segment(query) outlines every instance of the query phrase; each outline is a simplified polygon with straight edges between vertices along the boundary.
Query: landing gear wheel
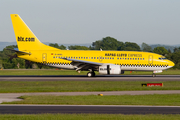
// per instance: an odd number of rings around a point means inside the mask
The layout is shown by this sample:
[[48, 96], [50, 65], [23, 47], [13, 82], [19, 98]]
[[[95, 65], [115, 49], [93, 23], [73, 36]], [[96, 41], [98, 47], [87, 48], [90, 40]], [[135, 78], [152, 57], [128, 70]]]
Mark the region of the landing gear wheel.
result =
[[153, 72], [152, 77], [156, 77], [156, 76]]
[[93, 77], [92, 72], [88, 72], [87, 75], [88, 77], [92, 77], [92, 75]]
[[93, 72], [88, 72], [87, 75], [89, 77], [94, 77], [95, 75], [95, 73]]

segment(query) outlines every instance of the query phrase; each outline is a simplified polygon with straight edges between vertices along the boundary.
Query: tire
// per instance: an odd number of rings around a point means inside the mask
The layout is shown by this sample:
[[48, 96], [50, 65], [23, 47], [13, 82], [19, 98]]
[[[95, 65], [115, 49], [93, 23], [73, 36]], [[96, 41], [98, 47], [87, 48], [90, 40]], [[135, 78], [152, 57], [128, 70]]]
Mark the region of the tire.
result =
[[92, 77], [95, 77], [95, 72], [92, 72]]
[[88, 77], [92, 77], [93, 76], [92, 72], [88, 72], [87, 75]]
[[93, 72], [88, 72], [87, 75], [89, 77], [94, 77], [95, 75], [95, 73]]

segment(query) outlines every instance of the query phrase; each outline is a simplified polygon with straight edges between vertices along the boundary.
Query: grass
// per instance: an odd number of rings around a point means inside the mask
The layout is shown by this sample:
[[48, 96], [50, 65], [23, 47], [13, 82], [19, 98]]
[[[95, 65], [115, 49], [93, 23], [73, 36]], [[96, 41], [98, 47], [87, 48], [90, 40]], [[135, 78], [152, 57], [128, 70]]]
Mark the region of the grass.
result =
[[[77, 92], [96, 91], [126, 91], [153, 90], [180, 90], [179, 84], [180, 86], [180, 81], [163, 81], [163, 87], [142, 87], [141, 84], [144, 83], [152, 83], [152, 81], [110, 81], [0, 81], [0, 93], [15, 93], [34, 92]], [[158, 83], [162, 81], [158, 81], [157, 80]], [[153, 81], [153, 82], [157, 82], [155, 81]]]
[[3, 115], [1, 113], [0, 118], [2, 120], [37, 120], [35, 119], [42, 120], [178, 120], [180, 119], [180, 115], [179, 114], [171, 115], [173, 114], [167, 115], [156, 114], [140, 115], [131, 115], [113, 114], [40, 114], [24, 115], [26, 114], [18, 115], [7, 114]]
[[[0, 70], [0, 75], [86, 75], [88, 71], [82, 71], [79, 73], [74, 70], [64, 70], [48, 69], [41, 69], [43, 70], [37, 69], [2, 69], [4, 70]], [[169, 70], [165, 70], [161, 73], [156, 74], [158, 75], [180, 75], [180, 70], [176, 70], [170, 69]], [[134, 71], [130, 73], [130, 71], [125, 71], [125, 74], [123, 75], [151, 75], [152, 73], [153, 72], [148, 72]], [[98, 75], [98, 72], [96, 72], [96, 75]]]
[[47, 104], [66, 105], [154, 105], [161, 105], [176, 106], [180, 106], [180, 94], [162, 94], [164, 95], [159, 94], [155, 94], [153, 95], [118, 95], [100, 96], [95, 95], [77, 96], [57, 96], [49, 95], [31, 96], [23, 96], [19, 97], [24, 100], [20, 101], [8, 102], [3, 102], [3, 104]]

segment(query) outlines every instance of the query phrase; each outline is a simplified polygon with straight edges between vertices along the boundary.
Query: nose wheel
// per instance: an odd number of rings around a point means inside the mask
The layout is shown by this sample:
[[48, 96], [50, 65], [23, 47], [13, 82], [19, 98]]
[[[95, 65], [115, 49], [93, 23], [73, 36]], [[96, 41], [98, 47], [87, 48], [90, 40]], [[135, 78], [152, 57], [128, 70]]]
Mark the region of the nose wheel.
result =
[[95, 76], [95, 72], [88, 72], [87, 75], [89, 77], [94, 77]]
[[153, 72], [152, 77], [156, 77], [156, 76]]

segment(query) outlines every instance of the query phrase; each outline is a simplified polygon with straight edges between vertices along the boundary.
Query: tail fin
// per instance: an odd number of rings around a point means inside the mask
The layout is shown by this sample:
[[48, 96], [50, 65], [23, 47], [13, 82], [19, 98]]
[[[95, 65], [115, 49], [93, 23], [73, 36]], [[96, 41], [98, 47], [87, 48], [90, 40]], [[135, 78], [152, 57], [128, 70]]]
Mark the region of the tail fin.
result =
[[16, 40], [18, 47], [19, 50], [21, 51], [36, 50], [53, 50], [58, 49], [45, 45], [38, 40], [38, 39], [33, 33], [30, 29], [21, 18], [18, 14], [11, 14], [11, 18], [15, 34]]

